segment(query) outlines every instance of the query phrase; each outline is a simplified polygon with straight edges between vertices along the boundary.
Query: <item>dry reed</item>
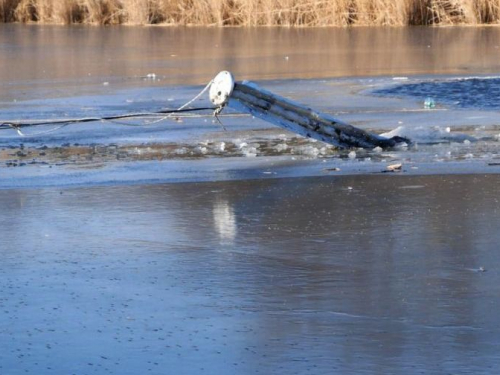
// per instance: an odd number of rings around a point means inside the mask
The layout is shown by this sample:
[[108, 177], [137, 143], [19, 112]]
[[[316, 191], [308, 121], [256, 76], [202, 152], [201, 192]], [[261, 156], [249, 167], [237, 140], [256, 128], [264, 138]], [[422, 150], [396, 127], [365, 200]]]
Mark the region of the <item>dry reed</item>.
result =
[[67, 24], [74, 23], [105, 24], [150, 24], [244, 26], [327, 26], [368, 25], [390, 25], [401, 26], [405, 25], [454, 24], [500, 24], [500, 0], [0, 0], [0, 22], [31, 22]]

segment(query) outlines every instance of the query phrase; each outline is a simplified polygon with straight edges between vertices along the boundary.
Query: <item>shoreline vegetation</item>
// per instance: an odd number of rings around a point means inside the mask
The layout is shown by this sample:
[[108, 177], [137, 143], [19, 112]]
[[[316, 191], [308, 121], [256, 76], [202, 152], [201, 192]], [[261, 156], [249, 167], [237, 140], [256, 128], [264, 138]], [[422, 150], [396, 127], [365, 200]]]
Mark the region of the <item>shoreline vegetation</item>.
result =
[[13, 22], [51, 24], [114, 24], [147, 25], [153, 24], [207, 26], [294, 26], [298, 27], [317, 26], [398, 26], [421, 25], [476, 25], [493, 24], [500, 25], [500, 0], [312, 0], [0, 0], [0, 23]]

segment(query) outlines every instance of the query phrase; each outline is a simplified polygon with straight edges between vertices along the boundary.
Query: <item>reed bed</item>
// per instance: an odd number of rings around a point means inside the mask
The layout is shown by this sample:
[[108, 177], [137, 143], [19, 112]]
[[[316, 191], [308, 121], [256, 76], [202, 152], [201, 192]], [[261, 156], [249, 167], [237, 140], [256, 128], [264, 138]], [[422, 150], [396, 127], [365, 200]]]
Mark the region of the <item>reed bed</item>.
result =
[[0, 0], [0, 22], [29, 22], [67, 24], [77, 23], [92, 24], [151, 24], [235, 26], [337, 26], [360, 25], [385, 25], [402, 26], [407, 25], [500, 24], [500, 0]]

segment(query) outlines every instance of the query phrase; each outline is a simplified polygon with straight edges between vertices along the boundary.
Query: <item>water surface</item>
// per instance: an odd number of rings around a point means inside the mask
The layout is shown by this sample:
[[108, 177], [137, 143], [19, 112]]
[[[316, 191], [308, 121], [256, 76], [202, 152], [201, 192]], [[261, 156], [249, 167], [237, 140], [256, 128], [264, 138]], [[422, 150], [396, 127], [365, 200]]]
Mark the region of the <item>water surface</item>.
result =
[[102, 82], [109, 82], [111, 86], [138, 86], [147, 74], [155, 73], [159, 79], [158, 85], [175, 84], [186, 85], [207, 83], [220, 70], [230, 70], [240, 79], [312, 78], [385, 75], [444, 74], [471, 74], [498, 73], [500, 69], [500, 29], [490, 27], [473, 27], [434, 28], [424, 27], [400, 28], [375, 28], [371, 27], [290, 29], [286, 28], [249, 28], [118, 27], [56, 26], [1, 24], [0, 29], [0, 100], [6, 100], [63, 95], [92, 91], [107, 92], [111, 87], [102, 87]]
[[434, 79], [416, 83], [404, 84], [382, 89], [375, 91], [376, 94], [392, 96], [405, 96], [419, 99], [423, 102], [426, 98], [430, 98], [439, 104], [464, 109], [475, 109], [500, 110], [500, 77], [473, 77], [475, 78], [455, 79]]

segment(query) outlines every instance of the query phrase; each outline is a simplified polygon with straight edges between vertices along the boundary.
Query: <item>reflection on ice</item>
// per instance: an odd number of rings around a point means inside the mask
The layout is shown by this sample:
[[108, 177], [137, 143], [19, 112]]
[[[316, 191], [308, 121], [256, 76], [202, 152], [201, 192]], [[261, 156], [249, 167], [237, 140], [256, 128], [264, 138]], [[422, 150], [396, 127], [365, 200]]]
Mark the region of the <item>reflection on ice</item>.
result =
[[218, 235], [221, 243], [232, 243], [237, 235], [237, 228], [236, 217], [234, 211], [234, 209], [227, 200], [223, 199], [218, 199], [214, 201], [213, 214], [214, 225]]

